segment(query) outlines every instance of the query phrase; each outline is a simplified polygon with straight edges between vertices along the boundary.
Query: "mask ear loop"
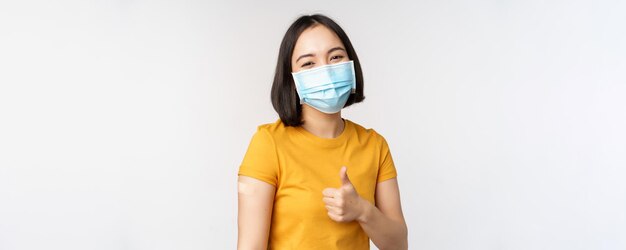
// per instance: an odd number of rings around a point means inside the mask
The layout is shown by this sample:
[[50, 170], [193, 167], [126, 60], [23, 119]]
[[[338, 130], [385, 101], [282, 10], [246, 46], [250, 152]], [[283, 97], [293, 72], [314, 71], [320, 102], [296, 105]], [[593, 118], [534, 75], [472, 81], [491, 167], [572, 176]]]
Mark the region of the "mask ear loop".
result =
[[[351, 59], [350, 63], [352, 74], [352, 76], [356, 77], [355, 73], [354, 64], [354, 63]], [[355, 94], [356, 92], [356, 79], [354, 79], [354, 85], [352, 89], [351, 87], [351, 94]]]

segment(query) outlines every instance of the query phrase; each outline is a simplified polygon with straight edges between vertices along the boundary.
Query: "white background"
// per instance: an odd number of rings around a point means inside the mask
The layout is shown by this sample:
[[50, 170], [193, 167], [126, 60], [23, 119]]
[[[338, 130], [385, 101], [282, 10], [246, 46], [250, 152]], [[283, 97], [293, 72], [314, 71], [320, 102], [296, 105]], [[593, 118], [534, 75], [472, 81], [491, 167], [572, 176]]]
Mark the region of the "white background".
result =
[[409, 2], [317, 1], [310, 2], [260, 1], [214, 3], [206, 1], [1, 1], [0, 6], [0, 250], [36, 249], [234, 249], [236, 244], [237, 170], [256, 126], [278, 119], [270, 104], [269, 93], [280, 41], [287, 28], [300, 14], [323, 13], [335, 19], [348, 33], [361, 60], [365, 78], [365, 102], [343, 110], [344, 117], [381, 133], [389, 142], [399, 175], [403, 207], [409, 230], [410, 249], [563, 249], [626, 249], [626, 1], [413, 1]]

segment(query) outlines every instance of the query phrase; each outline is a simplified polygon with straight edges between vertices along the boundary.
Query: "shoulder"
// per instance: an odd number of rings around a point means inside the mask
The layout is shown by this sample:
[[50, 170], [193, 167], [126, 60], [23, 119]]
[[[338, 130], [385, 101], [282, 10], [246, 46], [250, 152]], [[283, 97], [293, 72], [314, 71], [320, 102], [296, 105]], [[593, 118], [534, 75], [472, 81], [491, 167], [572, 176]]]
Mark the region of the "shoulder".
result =
[[266, 141], [273, 143], [278, 137], [278, 141], [279, 139], [287, 134], [289, 129], [279, 118], [275, 121], [270, 123], [264, 123], [257, 126], [254, 136], [261, 140]]
[[263, 133], [268, 134], [273, 136], [279, 134], [284, 133], [288, 129], [280, 119], [278, 119], [275, 121], [270, 123], [266, 123], [258, 125], [257, 128], [256, 132], [259, 133]]
[[282, 130], [286, 127], [285, 126], [280, 119], [278, 119], [273, 122], [268, 123], [264, 123], [257, 126], [257, 130], [264, 130], [269, 132], [273, 132], [277, 131]]
[[372, 142], [373, 142], [379, 145], [386, 144], [386, 140], [384, 136], [379, 133], [373, 128], [367, 128], [362, 125], [350, 120], [346, 119], [346, 121], [352, 123], [358, 138], [363, 141]]

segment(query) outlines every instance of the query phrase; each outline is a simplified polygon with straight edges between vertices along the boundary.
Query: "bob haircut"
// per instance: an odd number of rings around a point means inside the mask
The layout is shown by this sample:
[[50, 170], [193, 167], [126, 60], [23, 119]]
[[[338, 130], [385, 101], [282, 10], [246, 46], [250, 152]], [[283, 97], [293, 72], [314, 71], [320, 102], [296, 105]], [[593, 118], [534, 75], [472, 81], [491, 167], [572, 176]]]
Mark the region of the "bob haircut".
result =
[[271, 90], [271, 100], [273, 107], [278, 114], [283, 123], [287, 126], [299, 126], [303, 124], [302, 115], [302, 109], [291, 71], [292, 66], [291, 62], [292, 56], [297, 40], [303, 31], [318, 24], [323, 25], [333, 31], [339, 38], [345, 47], [348, 58], [353, 61], [355, 70], [356, 85], [356, 89], [355, 93], [351, 93], [344, 107], [348, 107], [354, 103], [362, 102], [365, 98], [363, 91], [363, 79], [361, 67], [358, 57], [347, 35], [344, 31], [338, 24], [328, 17], [320, 14], [313, 15], [305, 15], [298, 18], [288, 29], [282, 40], [279, 51], [276, 69]]

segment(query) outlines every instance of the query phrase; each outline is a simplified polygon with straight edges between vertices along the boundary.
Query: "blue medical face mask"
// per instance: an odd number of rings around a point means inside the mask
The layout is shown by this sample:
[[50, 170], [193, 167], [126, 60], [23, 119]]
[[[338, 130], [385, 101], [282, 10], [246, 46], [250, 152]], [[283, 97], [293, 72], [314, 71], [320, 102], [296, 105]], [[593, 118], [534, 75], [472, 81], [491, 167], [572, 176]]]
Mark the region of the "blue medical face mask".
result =
[[301, 103], [307, 104], [316, 109], [322, 112], [330, 114], [339, 112], [343, 108], [351, 93], [355, 93], [356, 87], [355, 75], [353, 61], [349, 61], [327, 65], [292, 73], [299, 98]]

